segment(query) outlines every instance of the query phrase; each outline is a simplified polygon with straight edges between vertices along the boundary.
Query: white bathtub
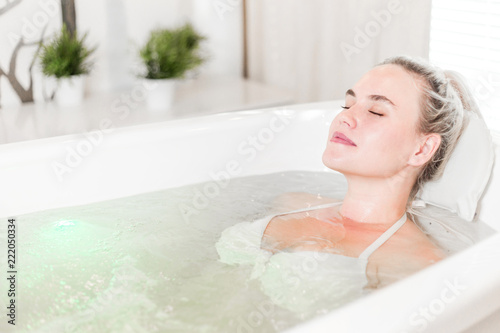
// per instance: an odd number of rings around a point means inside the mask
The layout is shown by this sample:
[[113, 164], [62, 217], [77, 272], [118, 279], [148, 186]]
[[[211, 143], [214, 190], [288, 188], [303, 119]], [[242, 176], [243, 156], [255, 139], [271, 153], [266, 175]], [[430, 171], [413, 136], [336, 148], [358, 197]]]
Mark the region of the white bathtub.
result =
[[[88, 135], [74, 135], [0, 145], [0, 215], [6, 224], [7, 217], [47, 209], [95, 202], [210, 180], [214, 173], [226, 172], [235, 177], [291, 170], [327, 171], [321, 161], [328, 127], [341, 102], [329, 102], [272, 109], [235, 112], [110, 130], [104, 120], [102, 128]], [[500, 309], [500, 234], [496, 234], [488, 239], [423, 271], [324, 316], [292, 328], [289, 332], [460, 332], [481, 321], [493, 326], [495, 316], [482, 320]], [[498, 160], [492, 178], [481, 203], [480, 218], [496, 230], [500, 230], [500, 219], [496, 207], [500, 201], [500, 164]], [[259, 145], [252, 146], [249, 136], [254, 136]], [[496, 150], [497, 161], [500, 153], [497, 142]], [[235, 173], [234, 163], [238, 163], [240, 167]]]

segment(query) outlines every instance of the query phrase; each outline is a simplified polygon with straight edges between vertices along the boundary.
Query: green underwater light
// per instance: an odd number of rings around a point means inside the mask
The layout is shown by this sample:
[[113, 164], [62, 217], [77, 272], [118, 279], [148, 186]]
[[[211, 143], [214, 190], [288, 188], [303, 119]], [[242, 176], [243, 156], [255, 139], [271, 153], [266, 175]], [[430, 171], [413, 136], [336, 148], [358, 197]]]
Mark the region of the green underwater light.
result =
[[76, 221], [66, 220], [64, 221], [57, 222], [55, 226], [61, 229], [64, 228], [68, 227], [75, 226], [77, 222]]
[[43, 233], [42, 242], [47, 245], [47, 249], [53, 253], [57, 252], [60, 259], [64, 257], [73, 256], [81, 257], [90, 254], [96, 245], [96, 237], [89, 225], [82, 220], [72, 219], [62, 219], [53, 222], [50, 228], [45, 229]]

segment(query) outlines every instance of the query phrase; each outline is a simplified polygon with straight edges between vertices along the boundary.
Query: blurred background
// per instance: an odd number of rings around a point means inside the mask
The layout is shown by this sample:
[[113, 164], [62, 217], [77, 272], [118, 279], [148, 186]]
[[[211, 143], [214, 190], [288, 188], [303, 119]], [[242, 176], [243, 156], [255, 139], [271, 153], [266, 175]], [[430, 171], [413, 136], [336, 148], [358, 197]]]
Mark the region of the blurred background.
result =
[[[500, 130], [500, 1], [471, 0], [253, 0], [74, 0], [77, 30], [81, 34], [88, 33], [87, 43], [99, 46], [93, 56], [94, 68], [86, 84], [87, 95], [131, 89], [136, 82], [140, 66], [138, 51], [146, 41], [151, 30], [161, 27], [174, 27], [189, 22], [207, 39], [203, 49], [210, 59], [191, 76], [209, 81], [230, 78], [247, 80], [261, 84], [264, 89], [278, 89], [287, 93], [286, 98], [281, 97], [282, 103], [301, 103], [342, 99], [346, 90], [356, 82], [364, 72], [387, 57], [403, 54], [429, 59], [438, 66], [459, 71], [466, 76], [491, 128]], [[28, 90], [32, 79], [32, 92], [35, 103], [47, 101], [47, 83], [33, 57], [39, 41], [49, 39], [62, 25], [60, 0], [0, 0], [0, 103], [3, 108], [21, 104], [18, 89]]]

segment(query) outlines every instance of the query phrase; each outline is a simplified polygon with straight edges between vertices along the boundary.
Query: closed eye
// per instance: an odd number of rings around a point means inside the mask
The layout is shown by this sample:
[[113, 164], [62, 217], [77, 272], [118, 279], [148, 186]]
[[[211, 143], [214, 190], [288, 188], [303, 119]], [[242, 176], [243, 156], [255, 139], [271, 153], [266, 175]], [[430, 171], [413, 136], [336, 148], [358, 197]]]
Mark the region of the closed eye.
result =
[[[369, 110], [369, 112], [373, 114], [381, 117], [382, 116], [384, 115], [380, 113], [379, 113]], [[347, 110], [351, 108], [346, 106], [345, 106], [342, 106], [340, 107]]]

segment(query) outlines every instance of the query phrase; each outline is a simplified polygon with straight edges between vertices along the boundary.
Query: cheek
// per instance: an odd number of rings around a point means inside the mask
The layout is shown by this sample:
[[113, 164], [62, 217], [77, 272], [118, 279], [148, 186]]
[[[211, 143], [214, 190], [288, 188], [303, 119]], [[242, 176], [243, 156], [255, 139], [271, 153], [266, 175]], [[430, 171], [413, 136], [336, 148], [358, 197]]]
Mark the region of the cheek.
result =
[[408, 129], [397, 131], [387, 131], [383, 133], [378, 139], [378, 144], [377, 146], [378, 154], [388, 162], [392, 161], [392, 162], [397, 164], [406, 163], [406, 162], [413, 151], [414, 147], [415, 138], [410, 134]]

